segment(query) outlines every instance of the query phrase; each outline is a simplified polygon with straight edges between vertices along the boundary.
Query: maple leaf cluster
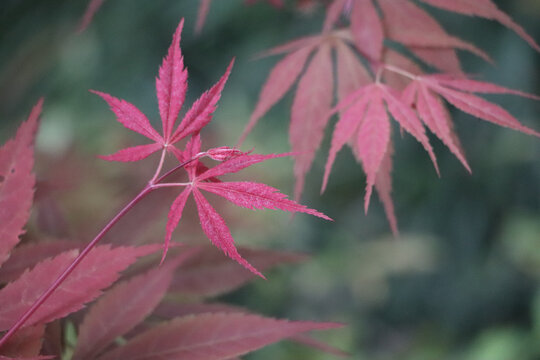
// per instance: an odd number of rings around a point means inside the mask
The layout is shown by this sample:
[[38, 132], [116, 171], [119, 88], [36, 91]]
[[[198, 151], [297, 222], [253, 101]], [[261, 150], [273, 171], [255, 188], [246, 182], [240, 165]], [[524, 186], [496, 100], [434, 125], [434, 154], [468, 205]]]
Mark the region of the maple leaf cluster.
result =
[[[93, 247], [66, 279], [21, 323], [21, 318], [43, 295], [50, 286], [83, 252], [80, 242], [58, 239], [31, 241], [21, 241], [25, 226], [30, 217], [36, 180], [33, 172], [35, 136], [43, 100], [39, 100], [27, 120], [20, 126], [15, 137], [0, 148], [0, 336], [0, 360], [39, 360], [61, 358], [69, 351], [71, 360], [118, 359], [228, 359], [242, 355], [283, 339], [288, 339], [333, 354], [343, 356], [341, 351], [310, 337], [306, 332], [341, 327], [341, 324], [275, 319], [255, 314], [245, 309], [215, 302], [206, 302], [211, 298], [234, 290], [256, 277], [248, 272], [225, 258], [213, 248], [206, 246], [185, 248], [180, 252], [176, 251], [162, 267], [150, 267], [136, 262], [139, 258], [151, 255], [162, 249], [162, 244], [113, 247], [109, 244]], [[299, 262], [305, 259], [303, 255], [261, 250], [242, 249], [251, 263], [263, 270], [282, 264]], [[72, 349], [63, 340], [63, 329], [68, 321], [76, 326], [77, 340]], [[230, 155], [231, 151], [219, 148], [207, 153], [217, 160]], [[164, 298], [168, 294], [191, 300], [188, 302], [170, 302]], [[13, 334], [10, 330], [20, 323], [20, 327]], [[125, 339], [122, 346], [116, 340], [120, 338]], [[277, 196], [272, 192], [270, 198]]]
[[[456, 50], [468, 51], [488, 61], [489, 56], [472, 44], [449, 34], [428, 12], [411, 0], [335, 0], [328, 6], [321, 34], [300, 38], [266, 51], [263, 55], [287, 54], [271, 71], [261, 91], [258, 102], [239, 143], [241, 143], [259, 120], [298, 82], [292, 106], [289, 136], [292, 151], [296, 153], [294, 171], [296, 179], [295, 200], [300, 199], [306, 175], [310, 169], [332, 114], [339, 113], [339, 119], [334, 128], [321, 191], [326, 188], [333, 163], [339, 150], [348, 144], [366, 174], [365, 212], [374, 187], [382, 201], [393, 232], [397, 235], [398, 229], [391, 196], [392, 186], [391, 178], [393, 145], [390, 117], [396, 121], [400, 128], [414, 137], [426, 150], [439, 174], [437, 162], [425, 130], [426, 128], [442, 141], [470, 173], [470, 168], [451, 121], [445, 102], [474, 117], [535, 136], [540, 136], [538, 132], [523, 125], [514, 117], [498, 105], [474, 94], [511, 94], [539, 100], [539, 97], [470, 78], [463, 72]], [[539, 52], [540, 47], [524, 30], [490, 0], [421, 0], [424, 4], [460, 14], [495, 20], [514, 31]], [[408, 55], [396, 50], [395, 43], [407, 49]], [[432, 75], [426, 69], [436, 70]], [[333, 52], [336, 60], [334, 72]]]
[[[175, 124], [180, 110], [184, 102], [187, 89], [187, 74], [180, 49], [180, 36], [183, 25], [183, 19], [177, 28], [167, 55], [163, 60], [156, 82], [156, 89], [162, 126], [162, 134], [157, 133], [143, 113], [130, 103], [101, 92], [93, 91], [107, 102], [121, 124], [153, 141], [151, 144], [127, 148], [101, 158], [111, 161], [136, 161], [141, 160], [158, 151], [162, 150], [162, 158], [155, 177], [150, 181], [149, 188], [175, 186], [184, 188], [172, 204], [168, 217], [166, 231], [164, 257], [168, 249], [173, 232], [179, 223], [188, 198], [192, 193], [196, 204], [202, 229], [209, 239], [228, 256], [259, 276], [265, 277], [238, 253], [229, 229], [223, 219], [201, 193], [202, 190], [216, 194], [239, 206], [251, 209], [277, 209], [292, 212], [303, 212], [330, 220], [326, 215], [290, 200], [276, 189], [262, 183], [248, 182], [223, 182], [220, 178], [266, 160], [288, 155], [261, 155], [241, 152], [237, 149], [223, 147], [201, 152], [201, 143], [200, 132], [211, 120], [226, 81], [230, 73], [233, 63], [231, 62], [225, 73], [217, 83], [194, 102], [176, 128]], [[187, 173], [188, 181], [184, 183], [161, 183], [166, 176], [157, 179], [166, 152], [173, 153]], [[200, 161], [204, 157], [208, 157], [221, 162], [216, 166], [210, 169]], [[177, 147], [177, 142], [189, 136], [191, 137], [183, 151]]]

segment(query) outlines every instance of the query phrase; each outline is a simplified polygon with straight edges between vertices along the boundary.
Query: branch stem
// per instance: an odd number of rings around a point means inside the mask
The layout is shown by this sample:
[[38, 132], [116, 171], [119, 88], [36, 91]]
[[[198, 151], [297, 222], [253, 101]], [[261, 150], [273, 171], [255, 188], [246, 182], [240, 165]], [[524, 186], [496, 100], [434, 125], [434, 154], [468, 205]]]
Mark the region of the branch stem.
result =
[[73, 261], [56, 279], [48, 288], [3, 336], [0, 340], [0, 348], [8, 342], [8, 341], [26, 322], [53, 293], [75, 269], [79, 264], [117, 222], [135, 206], [139, 202], [152, 191], [158, 188], [177, 186], [186, 186], [190, 184], [186, 183], [160, 183], [166, 178], [193, 161], [197, 159], [197, 156], [182, 163], [170, 170], [160, 177], [158, 177], [162, 169], [166, 152], [164, 147], [159, 164], [153, 177], [144, 188], [107, 223], [91, 242], [89, 242], [86, 246]]
[[14, 335], [37, 310], [52, 294], [75, 269], [79, 264], [98, 243], [115, 224], [141, 200], [149, 193], [153, 190], [152, 186], [148, 185], [136, 196], [109, 221], [90, 243], [89, 242], [86, 246], [74, 260], [37, 300], [33, 304], [17, 321], [0, 340], [0, 348]]

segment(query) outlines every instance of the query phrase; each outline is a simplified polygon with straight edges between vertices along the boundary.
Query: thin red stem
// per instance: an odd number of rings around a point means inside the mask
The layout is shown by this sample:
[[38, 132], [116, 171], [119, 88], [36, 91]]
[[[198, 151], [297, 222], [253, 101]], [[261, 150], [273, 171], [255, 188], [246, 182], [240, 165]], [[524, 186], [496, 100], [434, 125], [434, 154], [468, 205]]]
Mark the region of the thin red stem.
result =
[[74, 260], [37, 300], [33, 304], [19, 319], [0, 340], [0, 347], [2, 347], [15, 333], [35, 312], [52, 294], [72, 272], [77, 266], [95, 246], [114, 225], [131, 209], [153, 189], [149, 184], [144, 189], [111, 219], [99, 233], [80, 253]]
[[137, 195], [109, 221], [97, 235], [81, 252], [74, 260], [37, 300], [33, 304], [17, 321], [0, 340], [0, 348], [14, 335], [37, 310], [52, 294], [74, 270], [78, 265], [105, 235], [118, 221], [149, 193], [154, 190], [164, 186], [155, 186], [175, 172], [198, 158], [196, 157], [182, 163], [177, 166], [158, 178], [157, 177], [162, 168], [165, 152], [163, 151], [156, 173], [143, 190]]

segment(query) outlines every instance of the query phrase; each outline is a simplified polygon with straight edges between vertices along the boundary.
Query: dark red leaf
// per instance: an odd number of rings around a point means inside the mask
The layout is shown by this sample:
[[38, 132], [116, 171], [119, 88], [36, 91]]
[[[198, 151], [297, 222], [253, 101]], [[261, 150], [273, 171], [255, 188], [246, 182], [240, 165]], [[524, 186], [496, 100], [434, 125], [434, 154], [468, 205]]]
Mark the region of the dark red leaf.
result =
[[35, 177], [32, 171], [34, 162], [34, 141], [38, 123], [38, 118], [42, 109], [43, 99], [40, 99], [33, 108], [27, 120], [19, 128], [15, 137], [9, 141], [0, 148], [0, 265], [7, 260], [12, 249], [19, 241], [19, 237], [24, 233], [23, 228], [28, 219], [34, 193]]
[[[72, 312], [79, 310], [86, 303], [92, 300], [101, 294], [101, 290], [111, 285], [119, 276], [119, 272], [125, 269], [140, 257], [152, 253], [162, 246], [150, 245], [136, 248], [132, 247], [119, 247], [112, 249], [108, 244], [94, 248], [88, 255], [42, 306], [29, 318], [25, 325], [27, 326], [44, 323], [63, 317]], [[58, 276], [75, 258], [78, 253], [76, 249], [38, 263], [32, 270], [26, 272], [14, 282], [10, 283], [0, 290], [0, 301], [3, 305], [0, 309], [0, 331], [10, 328], [18, 319], [51, 284]]]
[[135, 360], [141, 359], [152, 360], [178, 359], [189, 360], [208, 360], [229, 359], [258, 349], [269, 344], [282, 340], [297, 334], [313, 330], [321, 330], [335, 328], [342, 325], [331, 323], [296, 322], [266, 318], [255, 315], [233, 313], [225, 314], [205, 314], [180, 318], [158, 326], [134, 338], [124, 346], [112, 351], [98, 360], [128, 359]]

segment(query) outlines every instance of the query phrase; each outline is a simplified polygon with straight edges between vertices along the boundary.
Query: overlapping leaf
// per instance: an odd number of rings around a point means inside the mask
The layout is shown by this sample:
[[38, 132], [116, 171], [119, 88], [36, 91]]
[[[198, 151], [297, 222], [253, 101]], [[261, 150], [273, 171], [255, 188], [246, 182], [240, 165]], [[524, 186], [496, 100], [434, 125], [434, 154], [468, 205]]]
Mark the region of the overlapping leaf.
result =
[[322, 330], [340, 327], [341, 325], [333, 323], [297, 322], [267, 318], [256, 315], [233, 313], [215, 313], [181, 317], [156, 327], [135, 337], [125, 345], [99, 358], [99, 360], [128, 359], [144, 359], [148, 360], [157, 359], [211, 360], [228, 359], [248, 353], [264, 346], [298, 334], [314, 330]]
[[[438, 111], [436, 102], [432, 95], [434, 93], [438, 94], [455, 107], [478, 118], [531, 135], [540, 136], [540, 133], [523, 125], [513, 116], [500, 106], [473, 94], [474, 93], [503, 94], [512, 94], [540, 100], [540, 97], [509, 89], [492, 84], [468, 79], [461, 79], [437, 75], [417, 77], [416, 81], [420, 96], [430, 111]], [[442, 116], [435, 116], [440, 119]], [[415, 86], [414, 83], [409, 86]], [[449, 131], [445, 129], [440, 131]]]
[[90, 310], [85, 317], [79, 328], [77, 346], [74, 352], [73, 359], [91, 359], [100, 353], [117, 338], [125, 334], [147, 317], [164, 297], [171, 282], [174, 271], [184, 258], [179, 258], [169, 262], [163, 266], [116, 285], [105, 294]]
[[38, 118], [41, 111], [43, 100], [41, 99], [33, 108], [27, 120], [19, 128], [15, 137], [0, 148], [0, 265], [7, 260], [11, 251], [19, 241], [19, 237], [23, 234], [23, 228], [28, 219], [34, 193], [35, 177], [32, 171], [34, 162], [34, 139], [38, 124]]
[[[221, 295], [236, 289], [253, 279], [254, 275], [244, 270], [233, 263], [214, 250], [208, 249], [190, 259], [180, 267], [171, 285], [171, 292], [185, 296], [200, 298], [206, 298]], [[269, 269], [281, 264], [296, 263], [305, 259], [304, 255], [266, 250], [258, 250], [240, 247], [239, 250], [250, 264], [261, 271]]]
[[495, 20], [517, 33], [521, 37], [531, 45], [535, 50], [540, 51], [540, 47], [532, 37], [518, 24], [513, 21], [510, 16], [502, 11], [490, 0], [477, 0], [473, 1], [465, 0], [455, 0], [451, 1], [443, 0], [421, 0], [422, 2], [445, 10], [472, 16], [476, 16], [485, 18]]
[[[108, 244], [94, 248], [89, 254], [41, 307], [30, 317], [25, 326], [44, 323], [60, 318], [80, 309], [84, 304], [92, 300], [101, 294], [101, 290], [111, 285], [118, 277], [120, 272], [136, 261], [140, 257], [152, 253], [162, 247], [155, 245], [149, 245], [136, 248], [132, 247], [119, 247], [111, 249]], [[79, 251], [72, 250], [38, 263], [33, 269], [24, 273], [15, 281], [10, 283], [0, 290], [0, 303], [4, 305], [0, 309], [0, 330], [9, 329], [18, 319], [51, 284], [58, 276], [74, 259]]]

